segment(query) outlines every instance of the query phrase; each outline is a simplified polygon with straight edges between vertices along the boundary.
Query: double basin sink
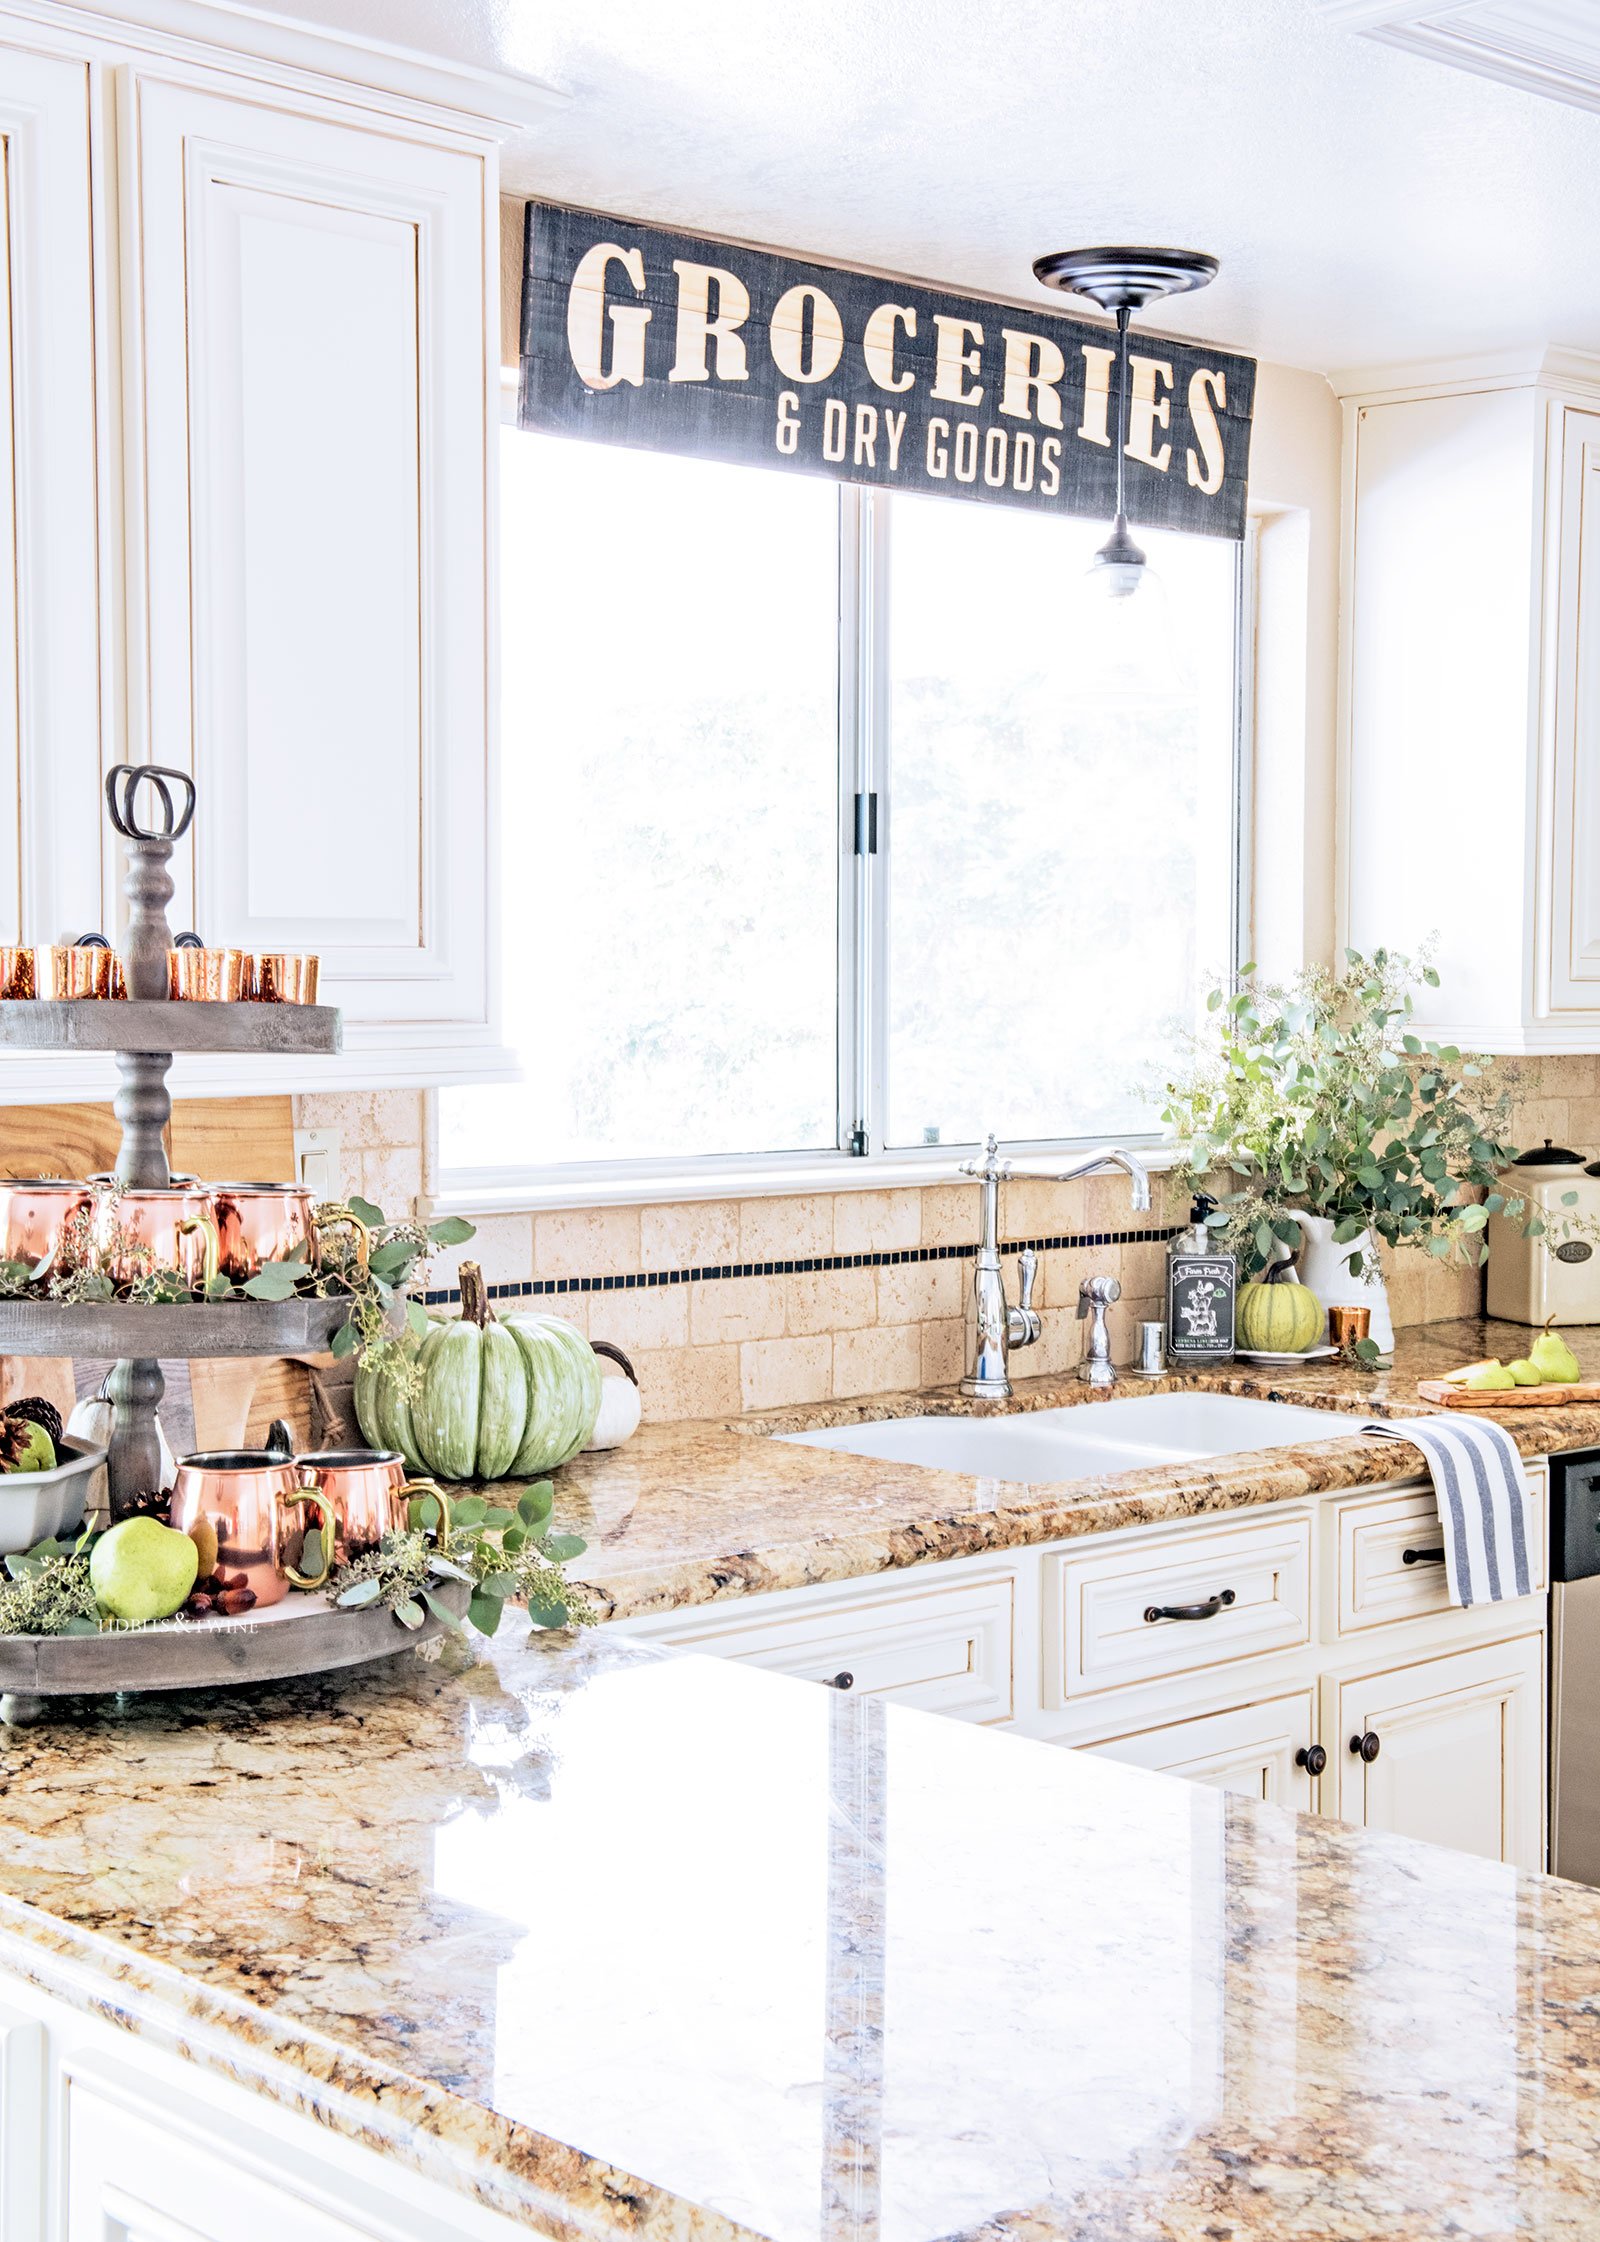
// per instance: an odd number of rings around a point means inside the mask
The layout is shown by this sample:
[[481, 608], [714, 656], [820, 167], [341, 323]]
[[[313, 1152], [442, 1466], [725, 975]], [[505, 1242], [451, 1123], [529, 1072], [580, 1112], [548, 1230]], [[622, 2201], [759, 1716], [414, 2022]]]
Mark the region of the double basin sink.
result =
[[778, 1435], [796, 1444], [1017, 1483], [1069, 1481], [1362, 1434], [1363, 1418], [1240, 1396], [1200, 1392], [1146, 1394], [997, 1417], [914, 1416]]

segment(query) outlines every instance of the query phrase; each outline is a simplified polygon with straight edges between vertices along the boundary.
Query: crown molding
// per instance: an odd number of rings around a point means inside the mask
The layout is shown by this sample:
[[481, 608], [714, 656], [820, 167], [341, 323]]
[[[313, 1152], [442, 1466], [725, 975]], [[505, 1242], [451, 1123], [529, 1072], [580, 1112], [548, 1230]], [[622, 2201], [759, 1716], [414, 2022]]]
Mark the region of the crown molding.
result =
[[1349, 0], [1312, 0], [1325, 22], [1502, 84], [1594, 111], [1600, 111], [1600, 32], [1596, 28], [1593, 0], [1441, 0]]
[[1600, 355], [1557, 346], [1541, 345], [1487, 354], [1346, 369], [1329, 375], [1330, 383], [1341, 402], [1360, 404], [1401, 401], [1413, 397], [1477, 393], [1489, 390], [1547, 389], [1600, 397]]
[[0, 22], [32, 25], [91, 47], [149, 54], [188, 64], [214, 64], [220, 59], [267, 66], [313, 83], [317, 90], [348, 99], [356, 88], [392, 96], [503, 136], [533, 127], [569, 96], [564, 89], [529, 76], [496, 71], [379, 40], [296, 21], [239, 0], [99, 0], [95, 6], [75, 0], [0, 0]]

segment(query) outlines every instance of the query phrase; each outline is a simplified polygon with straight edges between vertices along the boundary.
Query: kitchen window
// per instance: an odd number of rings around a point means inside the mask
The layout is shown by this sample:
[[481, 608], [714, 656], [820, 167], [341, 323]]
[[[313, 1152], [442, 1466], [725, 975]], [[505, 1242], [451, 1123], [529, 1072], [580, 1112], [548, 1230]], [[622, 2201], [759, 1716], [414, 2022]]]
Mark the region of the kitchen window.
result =
[[1237, 954], [1240, 878], [1239, 549], [1215, 539], [1140, 531], [1165, 588], [1171, 659], [1130, 684], [1100, 666], [1080, 582], [1105, 526], [526, 433], [502, 430], [502, 1032], [524, 1079], [439, 1093], [437, 1182], [442, 1195], [508, 1201], [592, 1185], [639, 1197], [805, 1176], [947, 1160], [990, 1128], [1028, 1148], [1156, 1133], [1153, 1076]]

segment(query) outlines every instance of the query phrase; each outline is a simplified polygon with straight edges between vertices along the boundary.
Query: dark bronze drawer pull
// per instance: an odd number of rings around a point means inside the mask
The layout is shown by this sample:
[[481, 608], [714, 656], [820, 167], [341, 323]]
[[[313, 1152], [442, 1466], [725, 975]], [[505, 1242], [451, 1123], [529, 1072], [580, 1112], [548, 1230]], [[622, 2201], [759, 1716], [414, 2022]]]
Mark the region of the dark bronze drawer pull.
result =
[[855, 1680], [853, 1672], [845, 1670], [836, 1674], [828, 1685], [842, 1691], [847, 1691], [853, 1688]]
[[1418, 1549], [1408, 1548], [1402, 1552], [1402, 1562], [1408, 1566], [1422, 1564], [1445, 1563], [1447, 1553], [1443, 1547]]
[[1381, 1741], [1376, 1732], [1369, 1729], [1361, 1734], [1352, 1736], [1349, 1741], [1349, 1751], [1369, 1765], [1378, 1758], [1381, 1748]]
[[1205, 1601], [1186, 1605], [1152, 1606], [1145, 1608], [1144, 1619], [1148, 1624], [1164, 1620], [1181, 1621], [1199, 1621], [1213, 1618], [1236, 1601], [1235, 1591], [1222, 1591]]
[[1295, 1764], [1303, 1769], [1314, 1778], [1320, 1777], [1327, 1768], [1327, 1751], [1320, 1743], [1298, 1749], [1295, 1756]]

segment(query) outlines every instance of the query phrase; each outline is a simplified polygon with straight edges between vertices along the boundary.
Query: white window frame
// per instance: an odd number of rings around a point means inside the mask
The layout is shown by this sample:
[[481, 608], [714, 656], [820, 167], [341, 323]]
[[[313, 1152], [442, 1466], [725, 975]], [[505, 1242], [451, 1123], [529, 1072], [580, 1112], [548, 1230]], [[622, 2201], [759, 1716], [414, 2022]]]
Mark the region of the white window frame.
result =
[[[888, 900], [893, 861], [888, 642], [891, 495], [865, 486], [839, 485], [838, 740], [839, 753], [838, 1104], [836, 1147], [783, 1153], [718, 1154], [445, 1172], [439, 1154], [437, 1092], [428, 1092], [425, 1155], [429, 1202], [436, 1209], [488, 1210], [655, 1203], [931, 1183], [955, 1177], [976, 1143], [894, 1148], [886, 1144], [888, 1016]], [[1253, 657], [1256, 527], [1254, 521], [1236, 559], [1231, 896], [1233, 969], [1249, 956]], [[1101, 1141], [1092, 1136], [1007, 1139], [1006, 1154], [1026, 1161], [1064, 1159]], [[1175, 1163], [1180, 1150], [1153, 1129], [1121, 1140], [1157, 1168]], [[877, 851], [867, 855], [856, 850], [856, 799], [877, 796]], [[516, 386], [510, 377], [502, 385], [502, 422], [516, 425]]]

